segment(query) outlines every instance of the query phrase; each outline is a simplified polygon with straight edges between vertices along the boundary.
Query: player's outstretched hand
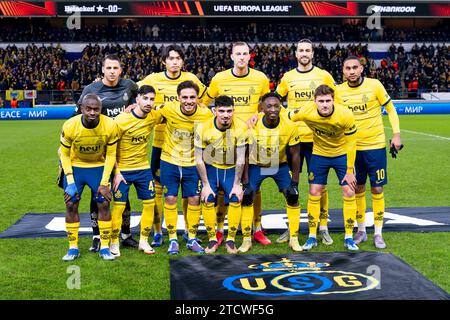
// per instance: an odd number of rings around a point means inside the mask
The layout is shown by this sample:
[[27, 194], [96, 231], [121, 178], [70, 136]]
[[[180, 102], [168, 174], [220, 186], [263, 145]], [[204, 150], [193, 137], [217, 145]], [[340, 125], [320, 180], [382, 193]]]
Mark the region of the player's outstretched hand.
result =
[[79, 199], [78, 192], [75, 183], [70, 183], [72, 184], [68, 184], [64, 191], [65, 191], [64, 196], [64, 198], [66, 205], [75, 195], [77, 199]]
[[129, 113], [131, 113], [132, 109], [133, 110], [138, 106], [137, 103], [133, 103], [135, 104], [132, 104], [125, 108], [124, 112]]
[[258, 115], [256, 114], [251, 117], [251, 118], [246, 121], [246, 123], [249, 129], [255, 128], [256, 125], [258, 120]]
[[234, 194], [238, 198], [239, 202], [241, 202], [243, 197], [243, 189], [241, 185], [239, 184], [237, 185], [233, 185], [233, 187], [230, 193], [230, 199]]
[[292, 205], [298, 202], [299, 196], [298, 186], [298, 182], [292, 181], [290, 186], [289, 187], [286, 192], [286, 197], [288, 204]]
[[356, 178], [354, 174], [355, 173], [346, 173], [346, 174], [341, 182], [341, 184], [345, 182], [353, 189], [351, 190], [355, 190], [356, 188], [357, 183], [356, 182]]
[[211, 194], [215, 199], [216, 195], [211, 188], [209, 184], [208, 185], [204, 185], [201, 192], [201, 201], [205, 203], [208, 202], [208, 199]]
[[112, 194], [109, 187], [107, 186], [100, 185], [97, 192], [97, 197], [98, 199], [101, 195], [106, 200], [109, 202], [111, 202], [112, 198]]
[[115, 193], [117, 191], [120, 184], [122, 181], [125, 184], [127, 184], [127, 181], [126, 181], [121, 173], [116, 173], [113, 180], [113, 189]]

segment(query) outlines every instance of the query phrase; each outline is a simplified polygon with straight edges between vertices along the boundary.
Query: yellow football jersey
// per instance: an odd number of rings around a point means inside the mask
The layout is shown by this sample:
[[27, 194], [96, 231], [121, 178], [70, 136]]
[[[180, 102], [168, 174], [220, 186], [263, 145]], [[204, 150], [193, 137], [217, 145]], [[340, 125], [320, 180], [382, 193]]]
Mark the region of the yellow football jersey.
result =
[[357, 150], [365, 150], [386, 148], [384, 127], [382, 119], [382, 107], [384, 106], [388, 113], [394, 112], [396, 115], [395, 107], [390, 103], [391, 99], [384, 87], [378, 79], [364, 78], [359, 86], [353, 87], [349, 86], [348, 81], [338, 85], [335, 94], [335, 101], [347, 107], [353, 112], [358, 130], [357, 135]]
[[[287, 104], [288, 110], [292, 110], [300, 108], [306, 101], [314, 101], [314, 93], [317, 87], [323, 84], [327, 85], [334, 89], [335, 87], [335, 82], [332, 76], [326, 71], [320, 68], [314, 66], [308, 71], [300, 71], [296, 68], [285, 73], [275, 91], [283, 97], [287, 95]], [[313, 136], [312, 132], [304, 122], [300, 121], [296, 123], [298, 124], [301, 142], [313, 142]]]
[[205, 105], [209, 105], [211, 101], [221, 95], [230, 96], [234, 102], [235, 111], [234, 115], [244, 121], [246, 121], [253, 115], [258, 112], [258, 105], [261, 96], [271, 91], [270, 90], [269, 80], [265, 74], [260, 71], [250, 68], [248, 74], [244, 76], [235, 76], [233, 73], [232, 68], [218, 73], [213, 77], [204, 97], [204, 101]]
[[148, 159], [148, 151], [150, 135], [155, 125], [161, 123], [162, 118], [159, 110], [153, 110], [144, 118], [138, 117], [133, 111], [130, 113], [120, 113], [115, 119], [118, 129], [119, 141], [117, 151], [117, 162], [119, 170], [138, 170], [151, 168]]
[[297, 126], [285, 116], [281, 116], [278, 125], [274, 128], [267, 126], [264, 114], [260, 113], [258, 116], [258, 120], [256, 126], [250, 132], [249, 144], [250, 142], [249, 161], [250, 164], [255, 164], [262, 167], [273, 167], [283, 163], [287, 163], [286, 148], [294, 146], [300, 143], [300, 139]]
[[300, 109], [289, 112], [289, 118], [294, 121], [303, 121], [309, 126], [313, 133], [313, 154], [329, 157], [334, 157], [347, 154], [348, 150], [345, 136], [357, 133], [354, 117], [350, 110], [343, 106], [335, 104], [333, 113], [329, 116], [325, 117], [320, 115], [314, 102], [308, 102]]
[[195, 112], [191, 115], [186, 115], [181, 111], [181, 107], [179, 101], [174, 103], [167, 104], [159, 110], [166, 121], [165, 132], [165, 141], [162, 150], [161, 159], [172, 164], [179, 166], [195, 166], [194, 145], [194, 130], [195, 126], [213, 117], [212, 112], [207, 108], [198, 106]]
[[66, 121], [63, 126], [60, 137], [60, 142], [63, 147], [70, 148], [70, 158], [72, 166], [88, 168], [93, 167], [103, 166], [105, 162], [106, 149], [108, 145], [114, 145], [118, 140], [118, 135], [116, 123], [110, 118], [104, 115], [100, 115], [100, 119], [98, 125], [94, 128], [86, 128], [82, 122], [82, 115], [77, 115]]
[[[201, 100], [206, 90], [206, 86], [192, 73], [188, 72], [181, 72], [179, 77], [174, 78], [170, 78], [165, 71], [164, 72], [154, 73], [147, 76], [142, 80], [137, 83], [139, 87], [146, 85], [150, 85], [154, 87], [156, 92], [155, 101], [155, 105], [158, 106], [165, 103], [178, 101], [177, 86], [182, 82], [190, 80], [197, 84], [200, 88], [199, 97]], [[165, 125], [161, 124], [155, 127], [155, 131], [153, 139], [153, 146], [155, 147], [162, 148], [164, 141], [164, 135]]]
[[213, 118], [197, 126], [195, 134], [195, 147], [204, 149], [203, 152], [203, 156], [204, 162], [217, 168], [224, 169], [235, 167], [236, 163], [236, 148], [245, 146], [247, 143], [247, 131], [248, 131], [246, 123], [238, 118], [234, 118], [230, 127], [230, 128], [225, 131], [218, 129], [216, 122], [216, 118]]

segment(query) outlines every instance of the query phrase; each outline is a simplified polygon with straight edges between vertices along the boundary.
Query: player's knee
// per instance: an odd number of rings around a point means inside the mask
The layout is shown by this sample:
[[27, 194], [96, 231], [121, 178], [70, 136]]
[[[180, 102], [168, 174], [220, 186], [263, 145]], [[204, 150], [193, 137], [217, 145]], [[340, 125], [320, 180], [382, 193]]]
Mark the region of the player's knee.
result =
[[200, 203], [200, 198], [199, 196], [196, 196], [192, 197], [188, 197], [188, 205], [194, 206], [198, 206]]
[[98, 210], [100, 215], [100, 211], [106, 211], [109, 207], [109, 202], [105, 200], [101, 202], [97, 202]]
[[349, 197], [353, 197], [355, 196], [355, 192], [350, 186], [346, 185], [344, 186], [343, 187], [343, 196], [349, 198]]
[[379, 187], [371, 187], [371, 193], [374, 194], [379, 194], [383, 193], [383, 187], [381, 186], [377, 186]]
[[365, 191], [365, 185], [357, 185], [355, 191], [355, 192], [359, 194], [360, 193], [366, 192]]
[[177, 197], [175, 196], [166, 196], [165, 199], [165, 203], [167, 203], [169, 205], [173, 205], [177, 203]]
[[66, 210], [68, 215], [72, 216], [77, 214], [78, 212], [78, 202], [73, 202], [69, 201], [66, 205]]

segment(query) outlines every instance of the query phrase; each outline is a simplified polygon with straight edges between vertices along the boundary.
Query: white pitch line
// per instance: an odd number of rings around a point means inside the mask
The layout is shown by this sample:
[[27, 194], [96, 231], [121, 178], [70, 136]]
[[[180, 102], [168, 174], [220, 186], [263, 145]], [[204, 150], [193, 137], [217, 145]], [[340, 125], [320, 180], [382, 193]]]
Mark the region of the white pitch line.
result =
[[[410, 130], [401, 129], [400, 131], [414, 134], [422, 135], [431, 137], [446, 140], [450, 140], [450, 137], [446, 137], [432, 134], [421, 132], [414, 131]], [[387, 128], [391, 130], [393, 129], [389, 127], [384, 127]]]

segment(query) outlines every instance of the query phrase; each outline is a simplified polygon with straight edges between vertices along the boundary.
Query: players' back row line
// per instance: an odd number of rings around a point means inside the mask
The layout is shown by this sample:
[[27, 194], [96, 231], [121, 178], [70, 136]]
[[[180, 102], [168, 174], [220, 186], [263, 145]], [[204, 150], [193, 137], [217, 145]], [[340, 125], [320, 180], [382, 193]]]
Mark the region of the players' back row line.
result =
[[[333, 242], [327, 230], [328, 196], [325, 188], [329, 167], [337, 171], [344, 194], [344, 213], [346, 224], [345, 247], [357, 251], [357, 243], [367, 240], [364, 221], [366, 177], [370, 177], [373, 207], [376, 214], [374, 244], [379, 248], [386, 247], [381, 234], [384, 209], [383, 185], [387, 183], [385, 140], [380, 107], [386, 107], [394, 133], [391, 145], [397, 151], [401, 145], [398, 118], [388, 94], [377, 80], [361, 77], [363, 69], [357, 57], [348, 57], [343, 65], [347, 81], [336, 88], [332, 78], [327, 72], [312, 65], [313, 47], [309, 40], [300, 40], [296, 53], [298, 67], [285, 74], [275, 94], [269, 93], [268, 80], [264, 74], [247, 66], [250, 58], [247, 43], [234, 43], [232, 52], [233, 68], [217, 74], [207, 89], [193, 74], [181, 71], [184, 57], [182, 49], [176, 45], [167, 47], [162, 57], [167, 71], [149, 75], [137, 84], [120, 78], [121, 66], [117, 56], [107, 56], [103, 63], [103, 79], [86, 87], [80, 100], [82, 114], [67, 121], [61, 135], [61, 162], [65, 173], [64, 182], [67, 207], [67, 229], [71, 249], [63, 259], [71, 260], [79, 256], [77, 245], [79, 220], [77, 211], [78, 199], [84, 185], [88, 184], [93, 191], [91, 210], [94, 233], [92, 251], [99, 251], [102, 258], [111, 259], [120, 254], [119, 245], [120, 225], [123, 211], [122, 246], [135, 246], [149, 254], [154, 252], [147, 239], [154, 221], [153, 247], [161, 245], [163, 240], [161, 222], [163, 208], [170, 241], [168, 253], [179, 253], [176, 231], [178, 187], [182, 185], [186, 232], [187, 248], [195, 252], [215, 252], [224, 239], [224, 216], [228, 207], [228, 235], [226, 245], [228, 253], [236, 253], [235, 234], [240, 221], [244, 239], [238, 251], [245, 252], [251, 248], [252, 238], [265, 245], [270, 244], [261, 229], [261, 193], [258, 188], [265, 177], [273, 177], [286, 198], [290, 229], [276, 241], [288, 241], [295, 251], [308, 250], [317, 245], [316, 234], [320, 217], [319, 232], [325, 245]], [[310, 188], [308, 207], [310, 234], [303, 248], [298, 243], [298, 224], [300, 213], [298, 202], [298, 175], [306, 159]], [[139, 196], [144, 202], [139, 245], [130, 235], [128, 191], [130, 183], [135, 183]], [[204, 250], [196, 236], [201, 211], [202, 212], [210, 241]], [[108, 215], [108, 204], [112, 196], [107, 186], [110, 172], [116, 166], [113, 186], [115, 202], [111, 221]], [[96, 112], [114, 116], [132, 102], [137, 93], [137, 107], [130, 113], [121, 114], [114, 123]], [[155, 125], [151, 165], [145, 156], [152, 126]], [[76, 173], [78, 168], [97, 168], [94, 174]], [[280, 96], [287, 96], [289, 113], [281, 107]], [[118, 132], [91, 134], [97, 130], [106, 130], [107, 123]], [[215, 99], [215, 115], [201, 105], [208, 105]], [[355, 216], [358, 223], [358, 231], [352, 241]], [[248, 142], [251, 146], [250, 157], [243, 156]], [[203, 123], [196, 130], [194, 143], [194, 122]], [[248, 133], [243, 121], [254, 128]], [[258, 115], [259, 100], [264, 112]], [[165, 199], [164, 206], [162, 202], [163, 186]], [[154, 111], [153, 106], [165, 106]], [[98, 207], [98, 223], [95, 212]]]

